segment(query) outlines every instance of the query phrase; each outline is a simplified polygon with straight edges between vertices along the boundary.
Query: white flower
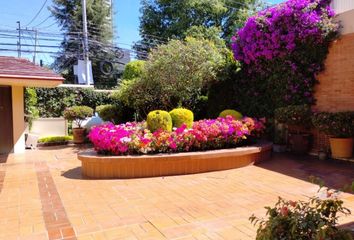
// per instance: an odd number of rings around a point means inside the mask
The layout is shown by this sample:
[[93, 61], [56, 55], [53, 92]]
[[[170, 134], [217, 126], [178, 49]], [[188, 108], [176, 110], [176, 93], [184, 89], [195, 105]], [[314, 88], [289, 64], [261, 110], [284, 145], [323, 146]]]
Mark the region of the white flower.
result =
[[120, 142], [123, 143], [127, 143], [131, 142], [132, 139], [128, 137], [124, 137], [120, 139]]

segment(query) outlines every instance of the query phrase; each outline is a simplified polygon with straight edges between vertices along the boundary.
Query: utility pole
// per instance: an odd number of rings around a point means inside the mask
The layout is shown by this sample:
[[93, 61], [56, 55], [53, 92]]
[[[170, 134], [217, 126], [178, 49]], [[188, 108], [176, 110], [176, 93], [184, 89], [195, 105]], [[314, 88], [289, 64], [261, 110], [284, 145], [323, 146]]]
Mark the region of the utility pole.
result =
[[36, 58], [37, 46], [38, 34], [38, 30], [36, 29], [34, 29], [35, 35], [35, 41], [34, 52], [33, 59], [33, 63], [36, 64]]
[[89, 80], [90, 75], [89, 56], [88, 36], [87, 23], [86, 3], [86, 0], [82, 0], [82, 9], [83, 25], [83, 29], [84, 47], [83, 45], [84, 51], [84, 59], [85, 71], [86, 81], [86, 85], [90, 85], [90, 78]]
[[21, 55], [21, 26], [20, 21], [17, 21], [18, 27], [17, 31], [18, 30], [19, 31], [18, 38], [18, 43], [17, 41], [18, 47], [18, 56], [20, 59]]

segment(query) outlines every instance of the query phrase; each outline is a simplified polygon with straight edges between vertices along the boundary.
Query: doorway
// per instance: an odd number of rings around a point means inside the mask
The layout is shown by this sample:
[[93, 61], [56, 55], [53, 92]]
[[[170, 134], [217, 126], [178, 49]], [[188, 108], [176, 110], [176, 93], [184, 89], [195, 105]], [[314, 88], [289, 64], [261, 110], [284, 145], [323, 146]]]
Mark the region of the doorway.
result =
[[11, 152], [13, 148], [13, 120], [12, 113], [13, 115], [12, 108], [12, 90], [11, 86], [0, 86], [0, 154], [7, 154]]

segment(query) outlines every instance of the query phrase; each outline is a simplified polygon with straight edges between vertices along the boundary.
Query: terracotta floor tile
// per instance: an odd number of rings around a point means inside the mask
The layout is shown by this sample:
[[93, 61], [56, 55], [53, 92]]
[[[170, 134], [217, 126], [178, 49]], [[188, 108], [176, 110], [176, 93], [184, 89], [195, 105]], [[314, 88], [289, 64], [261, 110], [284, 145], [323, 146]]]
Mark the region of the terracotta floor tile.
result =
[[[251, 225], [248, 219], [253, 213], [260, 217], [265, 215], [264, 206], [273, 206], [279, 196], [294, 200], [303, 199], [316, 193], [319, 187], [308, 182], [308, 176], [313, 175], [323, 178], [329, 187], [341, 187], [354, 180], [354, 166], [318, 161], [310, 157], [295, 157], [288, 155], [275, 155], [272, 160], [253, 166], [225, 171], [191, 175], [121, 180], [93, 180], [81, 178], [80, 163], [76, 157], [78, 149], [69, 147], [53, 147], [46, 150], [27, 151], [24, 155], [11, 155], [5, 163], [0, 164], [0, 240], [54, 239], [105, 240], [121, 239], [125, 240], [194, 239], [200, 240], [237, 239], [246, 240], [255, 238], [256, 228]], [[354, 212], [354, 195], [345, 193], [341, 196], [346, 206]], [[342, 224], [354, 222], [353, 215], [340, 219]]]

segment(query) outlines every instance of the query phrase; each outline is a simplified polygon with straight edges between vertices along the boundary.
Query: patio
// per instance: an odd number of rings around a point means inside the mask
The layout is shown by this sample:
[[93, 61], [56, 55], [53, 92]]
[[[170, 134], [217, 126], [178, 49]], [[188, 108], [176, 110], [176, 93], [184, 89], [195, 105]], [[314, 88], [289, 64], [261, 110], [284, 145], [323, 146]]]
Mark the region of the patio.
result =
[[[275, 155], [272, 160], [256, 166], [250, 166], [232, 170], [193, 175], [125, 180], [90, 180], [81, 178], [79, 162], [76, 158], [77, 148], [60, 148], [56, 147], [45, 150], [28, 151], [24, 154], [0, 158], [0, 239], [8, 239], [167, 239], [255, 239], [255, 229], [247, 219], [254, 213], [258, 216], [263, 216], [265, 212], [263, 206], [273, 205], [279, 196], [289, 199], [303, 199], [316, 193], [319, 187], [306, 181], [309, 175], [321, 177], [331, 187], [341, 187], [353, 180], [353, 165], [337, 163], [324, 163], [309, 157], [296, 158], [285, 155]], [[341, 196], [347, 207], [354, 212], [354, 195], [345, 193]], [[343, 224], [354, 223], [354, 215], [341, 219]]]

